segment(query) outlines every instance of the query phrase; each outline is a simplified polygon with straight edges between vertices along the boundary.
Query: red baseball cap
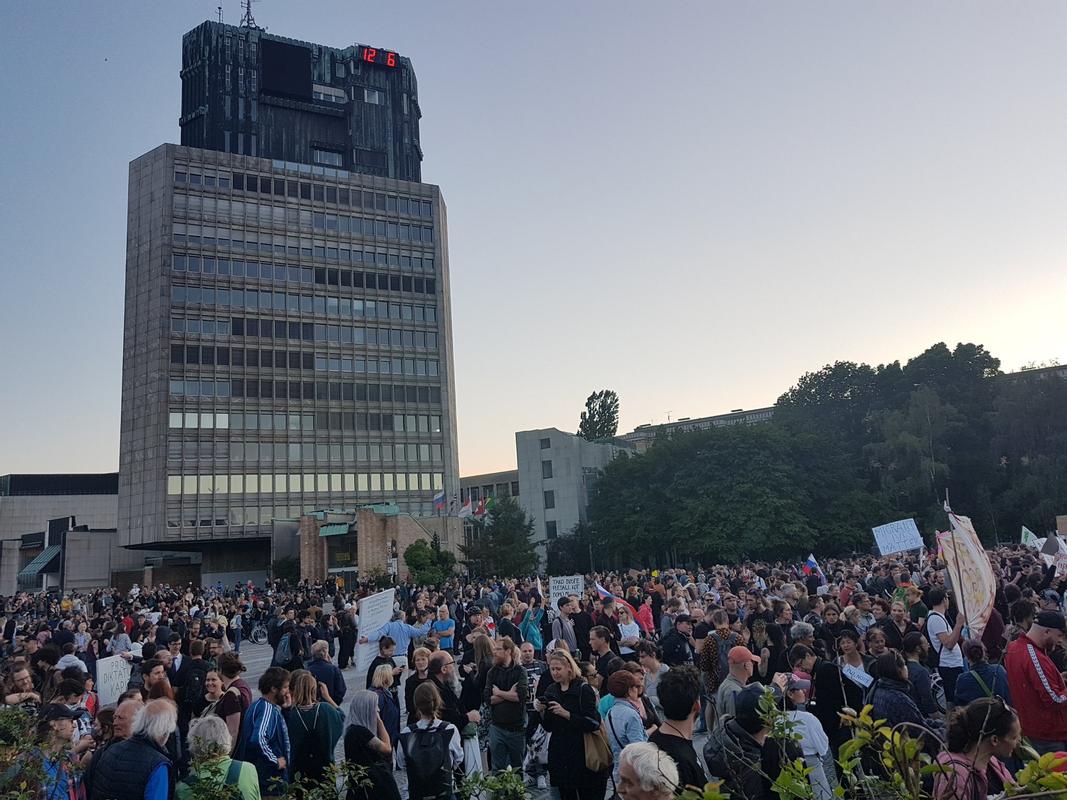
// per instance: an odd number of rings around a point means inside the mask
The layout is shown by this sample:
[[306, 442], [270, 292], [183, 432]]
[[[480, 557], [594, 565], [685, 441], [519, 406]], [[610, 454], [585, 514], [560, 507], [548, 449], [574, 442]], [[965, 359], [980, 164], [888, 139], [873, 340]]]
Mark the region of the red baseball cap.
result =
[[760, 657], [752, 653], [747, 647], [741, 646], [734, 646], [728, 653], [728, 661], [731, 663], [740, 664], [747, 661], [760, 662]]

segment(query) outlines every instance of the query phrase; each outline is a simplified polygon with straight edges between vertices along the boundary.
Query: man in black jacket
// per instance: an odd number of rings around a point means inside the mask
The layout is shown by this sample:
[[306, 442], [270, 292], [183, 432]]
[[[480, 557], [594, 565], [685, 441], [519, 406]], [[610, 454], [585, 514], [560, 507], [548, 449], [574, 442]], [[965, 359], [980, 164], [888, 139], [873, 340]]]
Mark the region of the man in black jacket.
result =
[[519, 662], [519, 650], [509, 637], [503, 636], [494, 641], [494, 663], [487, 674], [483, 702], [490, 706], [489, 746], [491, 758], [491, 767], [495, 772], [509, 767], [521, 771], [525, 747], [525, 707], [529, 691], [526, 671]]
[[464, 711], [459, 699], [459, 682], [455, 669], [455, 660], [451, 653], [444, 651], [437, 651], [431, 655], [428, 667], [428, 673], [441, 695], [442, 705], [439, 714], [441, 719], [454, 725], [461, 733], [469, 722], [477, 723], [481, 720], [479, 710]]
[[660, 641], [663, 652], [663, 662], [673, 667], [685, 664], [694, 664], [694, 649], [692, 636], [693, 628], [692, 618], [687, 613], [682, 613], [675, 618], [672, 630]]

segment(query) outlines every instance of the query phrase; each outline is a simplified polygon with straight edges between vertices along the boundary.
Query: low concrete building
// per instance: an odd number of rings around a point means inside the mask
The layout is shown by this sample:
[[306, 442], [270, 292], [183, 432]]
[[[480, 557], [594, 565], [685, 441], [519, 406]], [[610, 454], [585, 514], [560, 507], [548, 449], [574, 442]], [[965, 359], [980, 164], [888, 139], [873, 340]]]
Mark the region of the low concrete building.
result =
[[638, 426], [635, 430], [619, 437], [633, 445], [637, 452], [645, 452], [659, 437], [669, 437], [675, 433], [686, 432], [738, 425], [752, 425], [769, 421], [773, 418], [774, 406], [749, 410], [735, 409], [728, 413], [693, 419], [688, 417], [662, 424], [647, 424]]
[[403, 556], [407, 547], [419, 540], [430, 541], [436, 533], [443, 549], [456, 553], [461, 536], [461, 521], [454, 516], [426, 517], [417, 518], [403, 512], [394, 504], [376, 504], [352, 510], [322, 510], [303, 515], [299, 521], [300, 578], [314, 581], [340, 578], [350, 584], [356, 577], [377, 571], [403, 576], [409, 572]]
[[519, 502], [534, 521], [533, 540], [543, 563], [547, 555], [547, 542], [570, 532], [577, 524], [587, 522], [589, 499], [604, 467], [621, 452], [633, 450], [633, 445], [619, 439], [590, 442], [581, 437], [553, 428], [516, 432], [516, 451], [519, 481]]

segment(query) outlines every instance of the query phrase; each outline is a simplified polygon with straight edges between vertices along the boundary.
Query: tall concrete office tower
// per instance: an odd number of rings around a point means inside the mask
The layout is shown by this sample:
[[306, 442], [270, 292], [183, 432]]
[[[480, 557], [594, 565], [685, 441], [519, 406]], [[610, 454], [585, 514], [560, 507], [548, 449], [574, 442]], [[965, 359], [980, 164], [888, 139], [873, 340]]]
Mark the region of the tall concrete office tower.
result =
[[162, 144], [130, 164], [119, 483], [119, 536], [125, 547], [202, 553], [201, 581], [259, 579], [269, 570], [275, 522], [311, 510], [390, 502], [415, 515], [433, 513], [433, 496], [458, 494], [458, 482], [446, 211], [438, 186], [420, 183], [419, 108], [411, 61], [391, 51], [359, 45], [338, 49], [273, 36], [260, 29], [207, 22], [185, 35], [183, 43], [181, 145]]

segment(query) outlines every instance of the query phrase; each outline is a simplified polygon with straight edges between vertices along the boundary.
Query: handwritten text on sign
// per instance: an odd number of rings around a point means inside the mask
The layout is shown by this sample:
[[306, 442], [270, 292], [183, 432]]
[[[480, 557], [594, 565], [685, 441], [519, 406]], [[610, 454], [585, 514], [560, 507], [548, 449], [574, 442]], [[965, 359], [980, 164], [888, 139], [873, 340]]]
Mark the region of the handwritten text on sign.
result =
[[878, 547], [881, 555], [885, 555], [919, 549], [923, 547], [924, 543], [915, 523], [914, 519], [909, 518], [879, 526], [872, 529]]
[[131, 673], [131, 664], [119, 656], [113, 656], [100, 659], [96, 662], [97, 676], [95, 687], [101, 707], [115, 704], [122, 693], [126, 691]]
[[571, 575], [569, 576], [558, 576], [550, 578], [550, 605], [553, 610], [558, 609], [558, 599], [565, 596], [574, 595], [581, 596], [584, 590], [584, 577], [581, 575]]

